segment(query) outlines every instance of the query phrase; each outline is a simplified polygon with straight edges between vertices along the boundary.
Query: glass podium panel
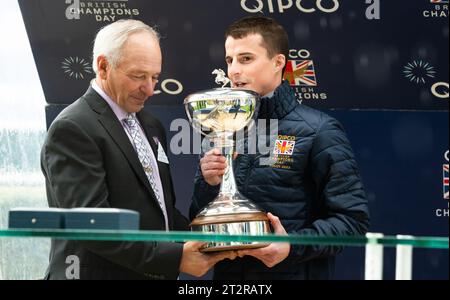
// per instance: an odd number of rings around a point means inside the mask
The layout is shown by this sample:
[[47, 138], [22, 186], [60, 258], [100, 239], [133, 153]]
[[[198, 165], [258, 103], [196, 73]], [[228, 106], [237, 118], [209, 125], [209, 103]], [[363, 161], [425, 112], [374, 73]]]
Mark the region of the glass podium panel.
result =
[[0, 279], [17, 279], [21, 280], [36, 279], [41, 279], [47, 267], [50, 244], [50, 239], [83, 240], [148, 242], [152, 241], [169, 242], [204, 241], [228, 242], [232, 241], [245, 242], [257, 241], [266, 242], [288, 242], [292, 244], [311, 245], [322, 245], [356, 247], [361, 248], [375, 246], [388, 247], [392, 248], [402, 246], [434, 250], [449, 250], [449, 239], [445, 237], [411, 237], [405, 238], [390, 236], [375, 235], [361, 236], [339, 236], [327, 237], [292, 235], [285, 236], [269, 235], [260, 236], [238, 235], [223, 235], [188, 232], [143, 231], [80, 230], [49, 230], [5, 229], [0, 231]]

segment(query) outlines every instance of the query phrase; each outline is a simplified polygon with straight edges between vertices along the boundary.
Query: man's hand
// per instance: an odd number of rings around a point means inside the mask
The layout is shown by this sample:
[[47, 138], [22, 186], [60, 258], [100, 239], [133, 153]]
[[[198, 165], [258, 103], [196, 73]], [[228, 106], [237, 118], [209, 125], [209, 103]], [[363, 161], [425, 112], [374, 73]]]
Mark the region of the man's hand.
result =
[[[289, 255], [290, 251], [290, 243], [273, 243], [268, 246], [260, 249], [242, 250], [238, 251], [238, 256], [243, 257], [247, 255], [252, 256], [262, 261], [267, 267], [271, 268], [275, 266], [284, 260]], [[278, 217], [275, 216], [268, 212], [268, 217], [274, 229], [275, 233], [279, 235], [288, 235], [281, 223]]]
[[198, 277], [200, 277], [207, 273], [209, 269], [213, 267], [216, 263], [222, 260], [227, 259], [234, 260], [237, 256], [237, 251], [226, 251], [209, 254], [205, 254], [200, 252], [200, 248], [206, 244], [203, 242], [186, 242], [183, 248], [183, 252], [180, 267], [180, 272], [192, 275]]
[[216, 186], [222, 183], [222, 176], [226, 173], [227, 165], [225, 157], [221, 155], [220, 149], [213, 149], [205, 154], [205, 155], [200, 161], [201, 171], [205, 181], [212, 186]]

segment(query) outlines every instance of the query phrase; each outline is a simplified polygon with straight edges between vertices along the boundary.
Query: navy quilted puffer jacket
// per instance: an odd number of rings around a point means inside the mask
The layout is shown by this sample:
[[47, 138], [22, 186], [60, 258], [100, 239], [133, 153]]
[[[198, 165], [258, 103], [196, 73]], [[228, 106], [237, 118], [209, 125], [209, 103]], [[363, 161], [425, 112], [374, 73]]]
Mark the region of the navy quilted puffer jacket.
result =
[[[279, 217], [287, 233], [324, 236], [355, 235], [365, 235], [369, 226], [369, 215], [368, 206], [363, 186], [351, 146], [340, 123], [328, 115], [298, 103], [288, 82], [284, 82], [276, 90], [273, 97], [261, 99], [258, 115], [258, 119], [278, 119], [278, 149], [278, 160], [272, 165], [261, 164], [262, 154], [251, 154], [239, 155], [234, 162], [236, 181], [239, 191], [262, 208]], [[310, 246], [292, 245], [290, 254], [287, 259], [271, 269], [258, 260], [252, 257], [220, 262], [215, 266], [214, 279], [332, 279], [334, 268], [334, 256], [343, 249], [336, 246]], [[191, 219], [219, 193], [219, 186], [214, 187], [206, 184], [199, 169], [195, 179], [193, 200], [190, 210]]]

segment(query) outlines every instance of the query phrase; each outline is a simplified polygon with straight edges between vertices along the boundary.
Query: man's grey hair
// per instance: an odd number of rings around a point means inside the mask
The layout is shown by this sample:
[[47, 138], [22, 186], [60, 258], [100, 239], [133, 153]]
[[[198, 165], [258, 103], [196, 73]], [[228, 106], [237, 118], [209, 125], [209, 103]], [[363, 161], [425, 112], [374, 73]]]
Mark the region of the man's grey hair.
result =
[[139, 20], [124, 19], [115, 22], [104, 27], [98, 32], [94, 42], [93, 55], [93, 69], [96, 74], [98, 73], [97, 60], [99, 56], [104, 55], [113, 68], [117, 67], [122, 57], [122, 50], [124, 45], [130, 36], [133, 34], [141, 32], [149, 32], [159, 44], [160, 37], [157, 31], [153, 28]]

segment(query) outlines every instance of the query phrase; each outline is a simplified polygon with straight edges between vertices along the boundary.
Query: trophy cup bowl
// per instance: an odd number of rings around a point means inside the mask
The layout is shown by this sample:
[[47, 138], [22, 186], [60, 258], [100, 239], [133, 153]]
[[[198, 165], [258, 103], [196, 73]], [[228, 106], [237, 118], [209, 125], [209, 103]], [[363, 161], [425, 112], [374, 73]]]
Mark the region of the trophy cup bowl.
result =
[[[221, 184], [219, 195], [204, 208], [200, 211], [190, 225], [191, 231], [207, 233], [242, 235], [263, 235], [271, 233], [269, 220], [266, 213], [251, 201], [238, 192], [233, 171], [234, 133], [245, 128], [253, 118], [259, 95], [251, 91], [227, 88], [217, 88], [189, 95], [184, 102], [187, 114], [194, 128], [204, 135], [209, 137], [213, 140], [215, 147], [221, 148], [228, 165]], [[261, 248], [267, 246], [267, 243], [255, 242], [239, 242], [210, 242], [200, 251], [205, 252]]]

